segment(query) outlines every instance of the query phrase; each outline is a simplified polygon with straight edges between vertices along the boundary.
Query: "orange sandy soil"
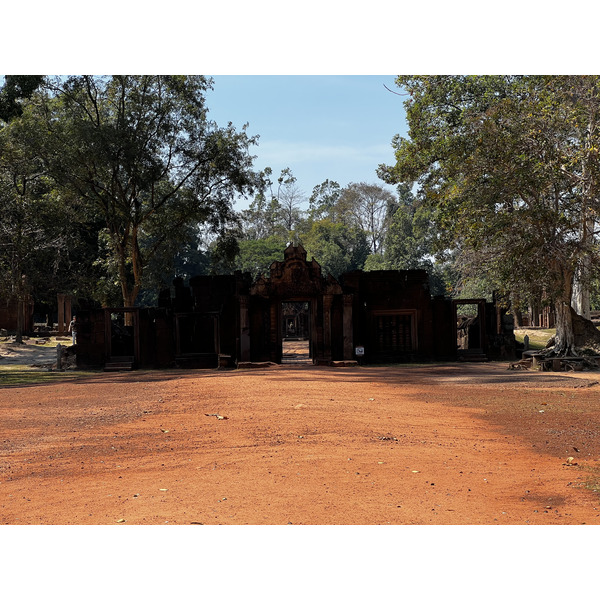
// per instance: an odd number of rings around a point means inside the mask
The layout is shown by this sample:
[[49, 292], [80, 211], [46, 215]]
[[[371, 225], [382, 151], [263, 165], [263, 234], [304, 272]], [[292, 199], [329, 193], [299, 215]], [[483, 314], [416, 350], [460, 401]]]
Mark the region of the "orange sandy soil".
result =
[[0, 524], [600, 524], [599, 495], [584, 487], [600, 464], [600, 373], [552, 373], [508, 371], [506, 363], [386, 367], [324, 368], [300, 365], [231, 371], [142, 371], [112, 374], [104, 373], [74, 382], [0, 389]]

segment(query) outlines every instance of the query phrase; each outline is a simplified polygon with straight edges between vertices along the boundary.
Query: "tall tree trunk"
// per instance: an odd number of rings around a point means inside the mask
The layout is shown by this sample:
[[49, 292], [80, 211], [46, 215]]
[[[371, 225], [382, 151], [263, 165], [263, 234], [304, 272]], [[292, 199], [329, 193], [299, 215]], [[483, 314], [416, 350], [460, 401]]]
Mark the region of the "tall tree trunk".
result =
[[19, 294], [17, 298], [17, 308], [16, 331], [15, 342], [21, 344], [23, 343], [24, 319], [24, 303]]
[[555, 354], [564, 356], [574, 354], [576, 354], [575, 345], [575, 340], [572, 315], [572, 309], [570, 303], [562, 299], [558, 299], [555, 304], [556, 320], [556, 334], [554, 350]]
[[[123, 299], [125, 308], [133, 308], [138, 294], [138, 290], [137, 286], [135, 286], [125, 294]], [[126, 312], [124, 315], [124, 324], [127, 326], [132, 326], [134, 323], [133, 314], [130, 312]]]
[[558, 355], [564, 355], [575, 354], [575, 337], [573, 323], [571, 303], [573, 284], [573, 271], [564, 266], [560, 266], [558, 261], [554, 261], [554, 270], [559, 288], [559, 293], [555, 301], [556, 323], [556, 331], [554, 353]]
[[591, 318], [590, 292], [586, 274], [590, 268], [591, 262], [591, 257], [586, 255], [583, 259], [583, 264], [579, 269], [576, 277], [574, 281], [573, 289], [572, 306], [579, 315], [587, 319]]
[[[582, 182], [581, 203], [581, 245], [583, 253], [577, 267], [573, 288], [572, 306], [579, 315], [589, 320], [591, 316], [590, 295], [590, 281], [592, 258], [590, 244], [593, 243], [596, 221], [590, 208], [595, 202], [594, 185], [592, 171], [589, 167], [588, 160], [583, 159], [581, 178]], [[583, 141], [583, 145], [586, 149], [586, 156], [589, 156], [591, 150], [590, 146], [594, 143], [595, 120], [594, 115], [588, 114], [589, 121]], [[595, 163], [597, 151], [593, 151], [594, 161]]]
[[518, 309], [513, 309], [513, 314], [515, 326], [517, 329], [521, 329], [523, 326], [523, 318], [522, 311]]
[[[143, 272], [143, 261], [137, 238], [138, 228], [134, 227], [128, 243], [127, 240], [117, 246], [119, 257], [119, 275], [124, 308], [133, 308], [140, 291], [141, 287]], [[130, 280], [127, 265], [127, 248], [130, 248], [131, 256], [130, 254], [133, 274], [133, 284], [130, 284]], [[124, 316], [125, 325], [129, 326], [133, 325], [133, 318], [132, 314], [128, 312]]]
[[581, 350], [592, 350], [597, 354], [600, 350], [600, 332], [591, 320], [585, 318], [577, 313], [571, 306], [570, 302], [572, 295], [573, 272], [566, 269], [562, 271], [562, 290], [555, 303], [556, 317], [556, 333], [553, 353], [559, 356], [578, 355]]
[[592, 262], [591, 249], [587, 246], [593, 241], [594, 235], [595, 219], [586, 214], [587, 200], [583, 208], [584, 213], [582, 227], [582, 247], [587, 250], [582, 256], [577, 267], [573, 284], [573, 289], [572, 306], [579, 315], [589, 320], [591, 316], [590, 291], [590, 278], [592, 266]]
[[523, 315], [522, 313], [519, 294], [513, 291], [510, 295], [510, 303], [514, 320], [515, 327], [519, 329], [523, 327]]
[[[135, 284], [131, 287], [129, 286], [127, 264], [126, 246], [120, 245], [118, 246], [119, 264], [119, 276], [123, 305], [124, 308], [133, 308], [140, 288]], [[130, 327], [133, 323], [132, 315], [127, 311], [124, 315], [124, 324]]]

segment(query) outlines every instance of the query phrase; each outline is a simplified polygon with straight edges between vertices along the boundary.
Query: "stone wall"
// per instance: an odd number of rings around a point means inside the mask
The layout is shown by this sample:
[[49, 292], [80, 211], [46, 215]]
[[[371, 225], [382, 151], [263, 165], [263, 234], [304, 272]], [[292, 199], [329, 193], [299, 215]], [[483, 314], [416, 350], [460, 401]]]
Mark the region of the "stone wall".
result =
[[[308, 308], [307, 325], [310, 335], [310, 353], [316, 365], [355, 360], [368, 363], [434, 360], [455, 360], [457, 356], [457, 338], [456, 313], [452, 300], [440, 296], [431, 298], [426, 271], [356, 271], [344, 274], [339, 281], [322, 274], [320, 265], [314, 260], [308, 261], [302, 246], [289, 246], [284, 253], [284, 260], [272, 263], [269, 277], [252, 282], [248, 274], [193, 277], [187, 287], [182, 280], [175, 280], [172, 290], [160, 292], [158, 309], [138, 309], [136, 319], [139, 338], [136, 362], [142, 367], [235, 365], [239, 362], [281, 362], [284, 317], [282, 305], [288, 302], [303, 302]], [[80, 364], [98, 364], [107, 359], [107, 315], [112, 309], [79, 312], [81, 332], [78, 337]], [[485, 309], [483, 353], [489, 352], [495, 359], [514, 356], [514, 336], [507, 317], [492, 304]]]

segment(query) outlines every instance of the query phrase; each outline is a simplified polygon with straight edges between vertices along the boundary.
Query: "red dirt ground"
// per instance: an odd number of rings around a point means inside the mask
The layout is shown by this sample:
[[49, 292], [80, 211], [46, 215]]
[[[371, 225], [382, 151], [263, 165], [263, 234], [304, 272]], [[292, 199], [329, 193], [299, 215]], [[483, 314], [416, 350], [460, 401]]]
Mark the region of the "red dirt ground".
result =
[[599, 495], [584, 486], [600, 465], [600, 373], [508, 372], [506, 363], [393, 367], [320, 368], [301, 365], [231, 371], [163, 371], [102, 374], [75, 382], [0, 389], [0, 523], [8, 524], [600, 524]]

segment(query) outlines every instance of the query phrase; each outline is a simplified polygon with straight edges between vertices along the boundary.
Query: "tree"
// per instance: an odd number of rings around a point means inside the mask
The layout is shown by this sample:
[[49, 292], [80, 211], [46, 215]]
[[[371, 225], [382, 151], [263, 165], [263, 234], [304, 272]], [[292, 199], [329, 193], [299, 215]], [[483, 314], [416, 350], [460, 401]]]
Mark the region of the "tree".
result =
[[45, 135], [37, 147], [46, 167], [64, 194], [69, 194], [73, 200], [98, 210], [104, 220], [110, 248], [117, 272], [124, 307], [133, 306], [144, 281], [144, 270], [154, 255], [188, 223], [208, 223], [215, 232], [221, 231], [235, 216], [232, 208], [233, 196], [251, 191], [257, 180], [251, 169], [252, 158], [247, 151], [255, 140], [246, 136], [245, 130], [237, 132], [231, 124], [222, 129], [208, 119], [203, 95], [212, 85], [211, 80], [201, 76], [116, 76], [108, 77], [79, 76], [47, 82], [47, 96], [36, 105], [38, 122]]
[[284, 226], [288, 232], [293, 232], [302, 219], [303, 216], [301, 206], [305, 199], [304, 194], [297, 185], [297, 179], [292, 173], [290, 169], [284, 169], [278, 179], [278, 186], [276, 198], [280, 207], [281, 217]]
[[287, 232], [282, 223], [281, 217], [280, 206], [275, 198], [269, 198], [262, 190], [256, 196], [247, 209], [242, 211], [240, 215], [241, 226], [242, 230], [240, 235], [244, 239], [253, 240], [264, 239], [268, 237], [275, 236], [287, 238]]
[[14, 118], [20, 117], [23, 112], [22, 101], [31, 97], [36, 90], [43, 84], [44, 77], [37, 75], [6, 75], [4, 84], [0, 90], [0, 121], [7, 122]]
[[44, 191], [39, 168], [21, 152], [21, 148], [15, 142], [12, 128], [5, 127], [0, 130], [0, 209], [2, 216], [0, 223], [0, 288], [5, 296], [17, 299], [17, 324], [16, 341], [21, 344], [23, 332], [23, 310], [22, 306], [27, 294], [27, 276], [31, 266], [32, 250], [37, 248], [42, 242], [43, 230], [40, 226], [39, 213], [36, 207], [43, 195]]
[[29, 146], [29, 128], [23, 118], [13, 117], [10, 122], [0, 128], [0, 211], [2, 215], [0, 222], [0, 295], [17, 300], [16, 340], [20, 343], [24, 332], [23, 305], [29, 298], [29, 291], [34, 288], [38, 299], [49, 301], [56, 291], [57, 280], [63, 280], [65, 286], [74, 285], [75, 281], [69, 274], [70, 261], [75, 249], [80, 249], [81, 236], [60, 197], [53, 188], [52, 182], [45, 172], [42, 163]]
[[391, 210], [396, 200], [393, 193], [387, 190], [380, 185], [363, 183], [352, 183], [343, 189], [335, 205], [335, 220], [360, 229], [366, 233], [372, 253], [381, 253], [383, 249], [383, 241], [388, 224]]
[[314, 257], [321, 266], [324, 272], [329, 273], [337, 278], [345, 272], [357, 269], [362, 269], [369, 253], [369, 246], [366, 236], [362, 230], [340, 223], [335, 223], [328, 219], [312, 222], [310, 230], [302, 236], [301, 241], [309, 256]]
[[[143, 306], [155, 306], [158, 300], [158, 292], [170, 286], [175, 278], [187, 280], [195, 276], [209, 274], [211, 267], [211, 255], [205, 232], [194, 223], [184, 224], [177, 232], [176, 235], [166, 240], [152, 256], [145, 268], [144, 285], [138, 298], [138, 303]], [[150, 232], [148, 240], [144, 239], [141, 243], [150, 245], [154, 242], [153, 237], [159, 233]]]
[[[398, 189], [398, 203], [392, 207], [384, 242], [384, 250], [381, 268], [404, 270], [422, 269], [428, 272], [430, 284], [430, 290], [433, 295], [443, 295], [451, 291], [454, 281], [451, 256], [442, 254], [435, 256], [434, 244], [436, 237], [436, 229], [432, 219], [431, 210], [415, 197], [409, 184], [399, 184]], [[376, 262], [368, 262], [368, 268], [375, 268]]]
[[241, 240], [239, 243], [239, 253], [235, 260], [235, 269], [250, 273], [255, 280], [259, 275], [268, 275], [270, 265], [275, 261], [281, 261], [287, 243], [281, 237], [275, 236], [271, 236], [263, 239], [253, 239]]
[[18, 307], [16, 339], [17, 343], [21, 343], [23, 334], [23, 315], [22, 308], [29, 286], [26, 272], [31, 265], [30, 249], [39, 243], [40, 224], [34, 220], [37, 215], [29, 213], [28, 207], [40, 198], [41, 166], [20, 147], [18, 135], [14, 135], [16, 127], [11, 128], [10, 124], [20, 117], [23, 111], [22, 102], [30, 97], [43, 80], [43, 76], [6, 75], [0, 91], [0, 209], [2, 216], [0, 223], [0, 290], [6, 296], [16, 298]]
[[311, 195], [309, 199], [309, 215], [312, 220], [319, 220], [327, 218], [335, 218], [335, 209], [340, 198], [342, 191], [341, 187], [338, 182], [326, 180], [322, 183], [314, 187]]
[[430, 211], [419, 201], [415, 198], [408, 184], [400, 184], [400, 201], [393, 207], [385, 237], [384, 254], [386, 261], [396, 269], [429, 269], [433, 262], [433, 230]]
[[243, 238], [256, 240], [276, 236], [290, 242], [295, 236], [297, 227], [303, 222], [303, 212], [300, 207], [305, 197], [296, 184], [296, 179], [290, 168], [283, 168], [277, 180], [277, 186], [272, 179], [272, 169], [268, 166], [260, 174], [260, 189], [248, 209], [241, 212]]
[[579, 264], [595, 255], [595, 236], [589, 223], [597, 223], [600, 135], [597, 124], [600, 113], [600, 80], [596, 77], [425, 77], [399, 77], [397, 83], [409, 93], [406, 105], [410, 139], [395, 137], [396, 164], [391, 167], [382, 165], [379, 172], [387, 181], [403, 182], [416, 181], [420, 188], [420, 196], [431, 209], [440, 233], [439, 243], [443, 247], [472, 249], [475, 259], [493, 256], [499, 268], [496, 275], [507, 291], [518, 287], [519, 279], [531, 285], [540, 280], [545, 281], [547, 294], [554, 302], [557, 318], [556, 353], [566, 353], [576, 351], [571, 303], [573, 280]]

